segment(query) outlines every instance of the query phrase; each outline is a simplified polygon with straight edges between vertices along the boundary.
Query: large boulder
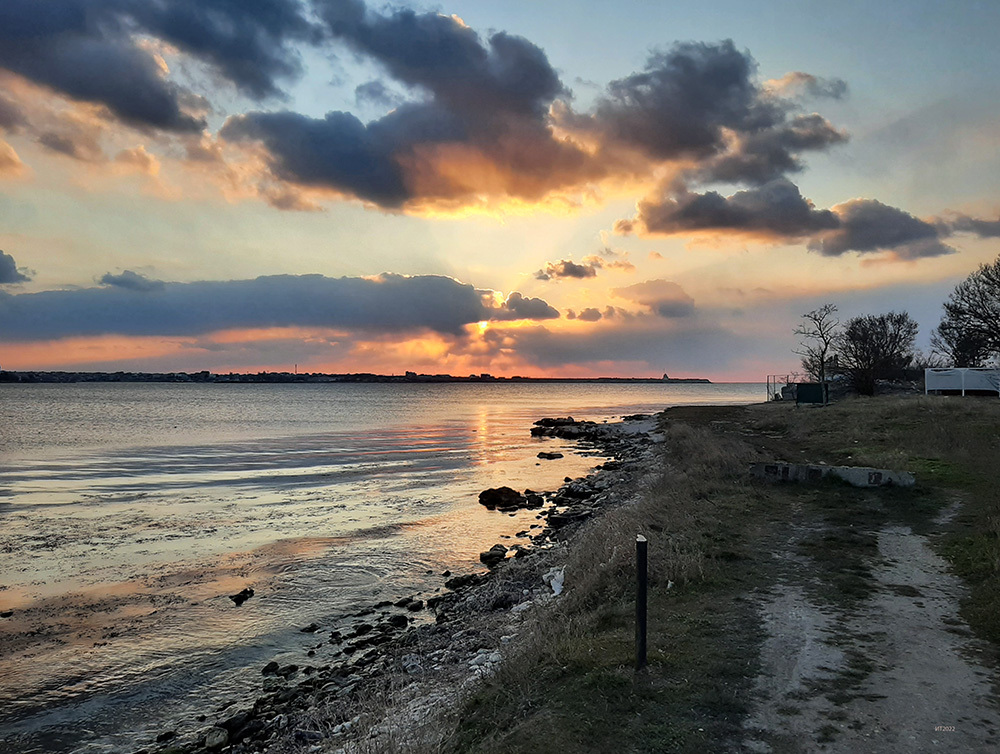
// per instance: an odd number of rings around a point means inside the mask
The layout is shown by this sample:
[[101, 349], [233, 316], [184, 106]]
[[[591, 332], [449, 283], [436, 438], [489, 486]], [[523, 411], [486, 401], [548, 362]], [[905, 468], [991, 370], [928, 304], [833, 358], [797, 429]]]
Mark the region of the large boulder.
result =
[[518, 491], [506, 486], [503, 487], [486, 489], [479, 494], [479, 502], [491, 510], [497, 509], [502, 510], [515, 510], [521, 507], [524, 507], [527, 502], [526, 498]]
[[507, 549], [504, 545], [496, 544], [490, 550], [480, 553], [480, 561], [488, 567], [493, 568], [506, 558], [507, 553]]
[[387, 620], [388, 624], [394, 628], [398, 629], [402, 629], [408, 626], [409, 619], [404, 615], [396, 614], [390, 616]]
[[219, 727], [211, 727], [206, 734], [204, 743], [205, 747], [210, 750], [219, 749], [226, 745], [229, 741], [229, 733], [226, 729]]

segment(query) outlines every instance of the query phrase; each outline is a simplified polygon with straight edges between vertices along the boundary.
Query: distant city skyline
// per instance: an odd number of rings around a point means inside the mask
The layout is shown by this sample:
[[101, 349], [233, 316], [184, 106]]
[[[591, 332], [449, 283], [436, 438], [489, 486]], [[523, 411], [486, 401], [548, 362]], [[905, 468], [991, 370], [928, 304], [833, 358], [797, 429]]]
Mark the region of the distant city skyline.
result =
[[1000, 58], [1000, 4], [974, 1], [776, 2], [571, 3], [567, 0], [381, 4], [347, 0], [164, 0], [5, 0], [0, 9], [0, 362], [10, 370], [198, 371], [414, 372], [514, 376], [671, 376], [747, 382], [797, 368], [795, 327], [800, 314], [832, 301], [842, 317], [907, 309], [920, 325], [919, 346], [926, 350], [948, 292], [970, 272], [1000, 255]]

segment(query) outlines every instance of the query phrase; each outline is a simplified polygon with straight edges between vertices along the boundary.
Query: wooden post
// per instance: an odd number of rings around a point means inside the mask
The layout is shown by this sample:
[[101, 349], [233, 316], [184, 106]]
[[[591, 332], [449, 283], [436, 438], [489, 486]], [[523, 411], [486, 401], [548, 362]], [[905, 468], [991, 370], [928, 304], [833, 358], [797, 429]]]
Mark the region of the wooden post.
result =
[[647, 541], [645, 537], [637, 534], [636, 543], [637, 585], [636, 606], [636, 671], [641, 670], [646, 666], [647, 659]]

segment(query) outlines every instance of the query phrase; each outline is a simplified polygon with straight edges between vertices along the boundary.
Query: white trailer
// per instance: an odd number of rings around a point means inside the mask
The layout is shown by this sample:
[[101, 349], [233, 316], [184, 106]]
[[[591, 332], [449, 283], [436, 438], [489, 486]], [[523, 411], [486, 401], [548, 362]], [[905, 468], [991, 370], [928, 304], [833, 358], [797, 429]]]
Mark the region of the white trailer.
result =
[[948, 391], [959, 391], [964, 396], [967, 391], [986, 392], [995, 392], [1000, 397], [1000, 369], [992, 368], [968, 368], [953, 367], [949, 368], [931, 368], [925, 369], [925, 393]]

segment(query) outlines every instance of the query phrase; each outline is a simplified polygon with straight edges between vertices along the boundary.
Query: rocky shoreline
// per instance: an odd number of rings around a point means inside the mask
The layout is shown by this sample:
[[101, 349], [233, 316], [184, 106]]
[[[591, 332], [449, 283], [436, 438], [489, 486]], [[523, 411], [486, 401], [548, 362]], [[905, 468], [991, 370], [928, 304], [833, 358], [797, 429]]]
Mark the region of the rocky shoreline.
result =
[[[335, 629], [314, 623], [300, 629], [316, 639], [299, 663], [268, 662], [261, 670], [261, 692], [251, 707], [228, 706], [199, 714], [190, 729], [165, 730], [135, 754], [192, 754], [350, 750], [363, 711], [386, 706], [390, 692], [395, 709], [393, 728], [408, 718], [411, 729], [420, 728], [437, 705], [454, 704], [463, 692], [497, 667], [528, 611], [559, 596], [566, 575], [558, 563], [560, 546], [589, 518], [605, 508], [627, 500], [662, 437], [654, 432], [657, 417], [633, 414], [616, 423], [576, 421], [570, 417], [539, 419], [531, 429], [532, 435], [574, 440], [611, 458], [586, 477], [567, 479], [556, 492], [518, 491], [508, 487], [482, 491], [479, 502], [499, 514], [523, 508], [538, 509], [537, 524], [518, 534], [531, 544], [497, 544], [479, 556], [488, 571], [458, 575], [442, 572], [443, 585], [431, 593], [380, 602], [348, 616], [347, 625]], [[369, 726], [367, 735], [392, 736], [392, 730]], [[539, 453], [540, 462], [554, 461], [559, 454]]]

